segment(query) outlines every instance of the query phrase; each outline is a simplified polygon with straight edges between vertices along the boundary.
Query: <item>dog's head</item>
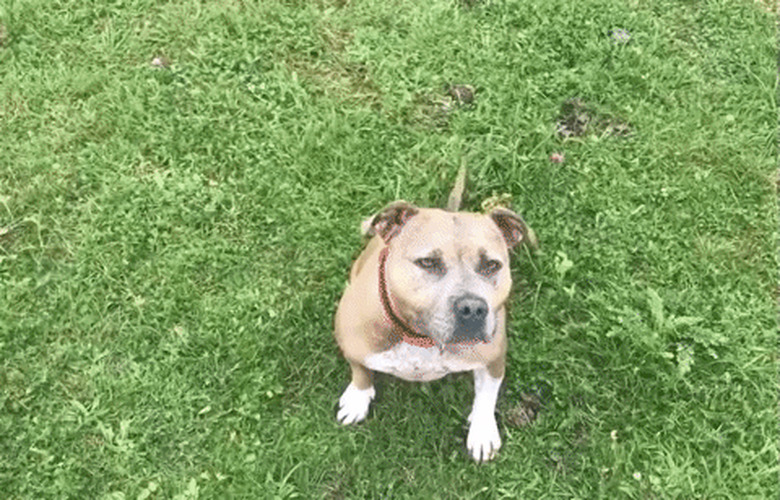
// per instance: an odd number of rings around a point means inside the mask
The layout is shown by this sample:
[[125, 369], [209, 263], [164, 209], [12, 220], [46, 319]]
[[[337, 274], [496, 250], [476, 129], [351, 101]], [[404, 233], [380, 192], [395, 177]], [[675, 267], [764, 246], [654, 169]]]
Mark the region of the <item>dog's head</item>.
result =
[[529, 230], [522, 218], [510, 210], [499, 207], [487, 214], [463, 212], [450, 212], [438, 209], [419, 208], [405, 201], [396, 201], [364, 223], [363, 228], [367, 235], [381, 237], [389, 248], [385, 271], [388, 291], [398, 313], [415, 331], [430, 337], [440, 345], [491, 341], [496, 332], [497, 316], [509, 293], [511, 286], [508, 251], [528, 238]]

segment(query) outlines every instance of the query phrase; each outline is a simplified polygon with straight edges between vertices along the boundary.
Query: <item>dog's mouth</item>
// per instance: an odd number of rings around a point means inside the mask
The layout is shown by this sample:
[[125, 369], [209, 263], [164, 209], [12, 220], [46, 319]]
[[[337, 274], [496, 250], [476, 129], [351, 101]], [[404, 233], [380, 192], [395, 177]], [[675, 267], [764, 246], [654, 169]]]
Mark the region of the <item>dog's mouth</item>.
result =
[[456, 330], [443, 342], [434, 341], [436, 345], [443, 351], [452, 352], [458, 352], [462, 350], [472, 348], [482, 344], [490, 343], [494, 337], [495, 325], [492, 331], [488, 332], [483, 328], [478, 331], [467, 332], [464, 336], [464, 332]]
[[410, 327], [402, 330], [402, 341], [411, 345], [423, 347], [437, 347], [442, 350], [458, 350], [491, 342], [494, 337], [497, 322], [493, 312], [486, 307], [484, 311], [460, 311], [460, 313], [439, 315], [429, 315], [423, 314], [415, 318], [405, 318], [404, 322]]
[[426, 348], [437, 347], [441, 351], [451, 352], [456, 353], [464, 349], [467, 349], [482, 344], [487, 343], [492, 339], [492, 335], [486, 339], [484, 338], [477, 339], [473, 338], [465, 338], [451, 337], [444, 341], [441, 341], [432, 336], [418, 335], [413, 336], [403, 332], [402, 337], [402, 341], [406, 343], [414, 346]]

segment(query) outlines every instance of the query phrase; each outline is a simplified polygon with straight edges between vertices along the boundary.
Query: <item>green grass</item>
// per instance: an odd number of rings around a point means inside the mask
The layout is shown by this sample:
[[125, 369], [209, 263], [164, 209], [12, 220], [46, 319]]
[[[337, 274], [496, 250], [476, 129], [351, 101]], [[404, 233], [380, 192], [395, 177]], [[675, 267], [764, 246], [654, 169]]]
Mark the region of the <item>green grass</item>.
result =
[[[0, 5], [0, 415], [0, 490], [5, 498], [736, 498], [773, 498], [778, 492], [776, 182], [776, 63], [774, 18], [763, 3], [745, 0], [675, 1], [371, 0], [159, 2], [148, 0], [7, 1]], [[332, 314], [360, 241], [360, 220], [396, 198], [440, 206], [463, 157], [470, 169], [469, 210], [491, 195], [507, 193], [540, 238], [541, 252], [514, 256], [515, 292], [511, 301], [509, 369], [499, 411], [504, 446], [497, 463], [476, 467], [464, 454], [465, 418], [473, 394], [468, 374], [422, 385], [380, 376], [377, 399], [367, 423], [345, 430], [334, 423], [335, 401], [349, 379], [332, 337]], [[573, 96], [631, 125], [628, 138], [593, 134], [565, 141], [555, 135], [560, 106]], [[533, 426], [514, 428], [505, 417], [524, 392], [538, 392], [544, 406]], [[448, 84], [471, 84], [477, 92], [474, 106], [439, 110]], [[612, 44], [609, 32], [619, 27], [632, 33], [627, 45]], [[564, 164], [549, 161], [554, 152], [566, 153]], [[162, 55], [170, 67], [151, 66]]]

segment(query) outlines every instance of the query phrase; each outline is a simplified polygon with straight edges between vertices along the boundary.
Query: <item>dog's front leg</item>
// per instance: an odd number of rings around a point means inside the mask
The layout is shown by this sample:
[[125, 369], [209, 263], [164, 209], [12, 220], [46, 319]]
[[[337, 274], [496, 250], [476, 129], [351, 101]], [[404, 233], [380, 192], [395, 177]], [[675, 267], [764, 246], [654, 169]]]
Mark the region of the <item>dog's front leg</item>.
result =
[[370, 403], [376, 394], [372, 383], [372, 379], [370, 370], [361, 364], [350, 360], [350, 365], [352, 373], [352, 378], [351, 382], [342, 395], [339, 400], [339, 408], [337, 414], [337, 420], [343, 425], [353, 424], [361, 421], [365, 419], [368, 413]]
[[467, 448], [472, 458], [479, 463], [493, 459], [501, 445], [501, 440], [495, 418], [495, 408], [499, 391], [503, 378], [503, 364], [500, 370], [492, 370], [501, 372], [498, 377], [494, 377], [488, 369], [482, 368], [474, 370], [475, 394], [472, 410], [468, 418], [470, 425], [467, 440]]

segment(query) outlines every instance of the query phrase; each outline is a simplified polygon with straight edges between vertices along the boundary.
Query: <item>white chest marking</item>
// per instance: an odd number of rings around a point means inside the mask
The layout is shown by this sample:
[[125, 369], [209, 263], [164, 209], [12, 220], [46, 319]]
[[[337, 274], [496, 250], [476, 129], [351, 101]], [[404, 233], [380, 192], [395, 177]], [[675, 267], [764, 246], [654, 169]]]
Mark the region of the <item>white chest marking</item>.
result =
[[439, 379], [450, 373], [466, 371], [470, 371], [483, 366], [477, 362], [464, 360], [447, 352], [442, 353], [438, 347], [425, 348], [402, 342], [388, 350], [367, 356], [364, 360], [365, 366], [373, 370], [390, 374], [408, 381], [429, 381]]

